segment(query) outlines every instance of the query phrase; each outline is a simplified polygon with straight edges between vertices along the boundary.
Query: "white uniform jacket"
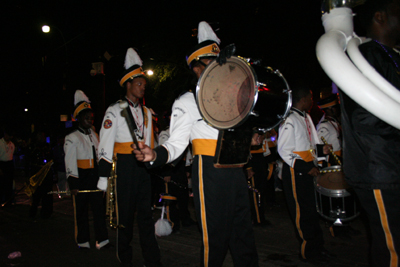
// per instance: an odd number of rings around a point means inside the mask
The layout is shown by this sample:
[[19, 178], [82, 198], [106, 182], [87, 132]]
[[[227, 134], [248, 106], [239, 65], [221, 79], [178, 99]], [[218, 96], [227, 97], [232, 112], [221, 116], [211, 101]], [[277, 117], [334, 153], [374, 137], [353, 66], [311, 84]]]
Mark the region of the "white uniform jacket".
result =
[[78, 129], [66, 136], [64, 145], [65, 159], [66, 172], [67, 178], [70, 177], [79, 178], [78, 168], [85, 169], [89, 169], [94, 168], [94, 158], [93, 151], [92, 147], [94, 146], [96, 154], [99, 143], [97, 134], [90, 130], [89, 129], [90, 133], [86, 135], [82, 129]]
[[292, 168], [299, 172], [307, 172], [318, 165], [318, 160], [325, 160], [325, 157], [317, 158], [317, 145], [323, 143], [318, 140], [317, 133], [311, 118], [306, 112], [303, 112], [295, 108], [292, 108], [288, 117], [281, 125], [279, 129], [278, 148], [278, 152], [282, 159]]
[[169, 134], [169, 128], [166, 129], [160, 132], [158, 139], [158, 145], [162, 145], [163, 144], [168, 140], [170, 135]]
[[[105, 114], [100, 132], [100, 142], [98, 150], [99, 166], [99, 172], [101, 177], [108, 177], [110, 172], [114, 154], [132, 154], [132, 148], [133, 140], [126, 119], [121, 114], [122, 109], [120, 108], [119, 101], [111, 106], [110, 105]], [[139, 104], [135, 108], [131, 103], [129, 107], [131, 111], [137, 127], [136, 137], [139, 142], [143, 142], [147, 145], [153, 148], [155, 143], [152, 125], [152, 113], [148, 108]]]
[[334, 118], [330, 117], [326, 117], [325, 114], [324, 114], [317, 126], [317, 134], [320, 141], [323, 136], [327, 142], [327, 143], [332, 145], [332, 149], [336, 155], [341, 156], [342, 149], [340, 137], [340, 126], [339, 124]]
[[178, 98], [173, 104], [169, 132], [169, 139], [156, 149], [157, 157], [153, 167], [173, 162], [176, 159], [181, 156], [190, 142], [192, 143], [192, 155], [201, 155], [214, 156], [216, 148], [218, 136], [218, 130], [207, 124], [202, 118], [199, 112], [193, 93], [187, 92]]

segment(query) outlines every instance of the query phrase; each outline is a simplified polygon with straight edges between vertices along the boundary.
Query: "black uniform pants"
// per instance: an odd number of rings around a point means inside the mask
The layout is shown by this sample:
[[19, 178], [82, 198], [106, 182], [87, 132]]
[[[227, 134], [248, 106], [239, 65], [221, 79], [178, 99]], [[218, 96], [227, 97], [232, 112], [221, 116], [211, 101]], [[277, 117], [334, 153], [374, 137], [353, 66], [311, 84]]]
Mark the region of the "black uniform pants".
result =
[[118, 224], [124, 227], [117, 230], [117, 255], [122, 264], [131, 265], [133, 254], [130, 244], [133, 237], [133, 228], [135, 211], [137, 214], [137, 220], [139, 232], [140, 243], [144, 260], [147, 267], [154, 266], [159, 266], [160, 262], [160, 251], [156, 240], [154, 224], [151, 207], [151, 178], [145, 167], [142, 163], [136, 161], [134, 155], [130, 154], [117, 154], [117, 180], [116, 184], [117, 190], [116, 196], [117, 200], [118, 216]]
[[251, 216], [246, 178], [241, 168], [215, 168], [213, 165], [213, 156], [195, 156], [192, 168], [192, 184], [196, 214], [202, 234], [203, 240], [201, 252], [201, 266], [213, 267], [222, 266], [228, 250], [230, 250], [233, 260], [235, 266], [258, 266], [258, 259], [251, 220]]
[[369, 222], [371, 234], [371, 254], [371, 266], [378, 267], [395, 267], [400, 266], [400, 194], [400, 189], [395, 189], [391, 190], [387, 189], [383, 190], [375, 190], [354, 188], [362, 206], [366, 212]]
[[265, 159], [262, 153], [257, 153], [253, 154], [251, 160], [250, 158], [250, 163], [254, 172], [254, 176], [250, 179], [250, 183], [251, 187], [257, 190], [261, 194], [257, 194], [254, 190], [249, 190], [252, 218], [253, 224], [260, 224], [266, 222], [265, 215], [265, 206], [267, 197], [266, 193], [267, 183], [267, 167], [268, 167], [265, 163]]
[[1, 204], [7, 201], [12, 197], [13, 193], [13, 189], [14, 169], [14, 163], [11, 159], [11, 161], [0, 161], [0, 170], [2, 171], [2, 175], [0, 175], [0, 204]]
[[[102, 192], [89, 192], [87, 193], [78, 193], [74, 198], [75, 204], [74, 202], [77, 231], [75, 234], [77, 243], [84, 243], [90, 241], [89, 218], [89, 204], [93, 215], [93, 223], [96, 241], [101, 242], [108, 239], [108, 235], [105, 217], [105, 210]], [[90, 190], [97, 189], [98, 171], [97, 169], [78, 169], [79, 175], [79, 190]], [[74, 177], [69, 179], [75, 179]]]
[[311, 258], [319, 253], [323, 247], [324, 240], [323, 242], [322, 230], [319, 221], [319, 215], [316, 208], [315, 191], [313, 177], [307, 174], [303, 174], [297, 173], [284, 162], [282, 173], [283, 188], [290, 216], [293, 222], [300, 241], [300, 254], [304, 259]]
[[171, 182], [167, 183], [168, 189], [169, 194], [178, 198], [174, 201], [170, 201], [169, 206], [170, 219], [173, 223], [173, 229], [179, 231], [181, 224], [189, 223], [191, 221], [190, 217], [190, 213], [188, 208], [189, 200], [188, 179], [186, 175], [185, 168], [185, 161], [181, 161], [180, 163], [176, 165], [171, 173]]
[[29, 211], [29, 215], [31, 218], [35, 218], [37, 213], [38, 207], [41, 204], [42, 207], [40, 211], [40, 217], [43, 218], [47, 218], [51, 216], [53, 212], [53, 195], [51, 194], [46, 194], [51, 191], [52, 191], [53, 181], [52, 173], [50, 170], [49, 172], [44, 179], [41, 185], [37, 187], [33, 195], [32, 196], [32, 203]]

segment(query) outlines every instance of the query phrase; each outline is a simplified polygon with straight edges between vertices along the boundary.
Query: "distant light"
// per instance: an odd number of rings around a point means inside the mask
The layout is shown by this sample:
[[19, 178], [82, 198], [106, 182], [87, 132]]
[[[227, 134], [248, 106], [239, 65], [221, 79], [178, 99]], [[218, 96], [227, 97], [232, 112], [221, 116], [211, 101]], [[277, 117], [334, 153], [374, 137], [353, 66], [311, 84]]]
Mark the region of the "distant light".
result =
[[28, 110], [29, 109], [25, 108], [24, 111], [27, 112]]
[[155, 73], [151, 70], [148, 70], [147, 73], [147, 75], [151, 76], [152, 75]]
[[43, 27], [42, 25], [42, 31], [45, 33], [49, 33], [50, 31], [50, 27], [48, 25], [44, 25]]

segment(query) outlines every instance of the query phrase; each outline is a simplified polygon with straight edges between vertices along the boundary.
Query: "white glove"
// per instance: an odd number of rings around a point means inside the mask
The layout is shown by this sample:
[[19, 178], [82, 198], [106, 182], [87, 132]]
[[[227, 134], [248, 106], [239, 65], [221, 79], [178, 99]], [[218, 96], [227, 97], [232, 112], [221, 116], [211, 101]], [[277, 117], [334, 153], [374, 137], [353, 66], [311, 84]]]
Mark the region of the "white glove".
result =
[[106, 177], [100, 177], [97, 184], [97, 188], [103, 191], [106, 191], [107, 190], [108, 182], [108, 178]]

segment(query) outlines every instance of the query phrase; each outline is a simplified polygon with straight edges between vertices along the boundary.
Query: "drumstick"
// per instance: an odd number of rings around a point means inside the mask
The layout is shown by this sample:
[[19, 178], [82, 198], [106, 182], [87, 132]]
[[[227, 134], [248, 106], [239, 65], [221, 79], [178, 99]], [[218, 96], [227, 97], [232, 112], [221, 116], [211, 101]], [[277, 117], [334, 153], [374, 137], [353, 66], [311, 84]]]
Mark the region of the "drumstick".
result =
[[[333, 151], [332, 148], [329, 147], [330, 152], [335, 159], [338, 164], [341, 165], [341, 161], [340, 160], [337, 156]], [[325, 145], [329, 145], [328, 144], [326, 140], [323, 136], [321, 136], [321, 140], [323, 141]]]

